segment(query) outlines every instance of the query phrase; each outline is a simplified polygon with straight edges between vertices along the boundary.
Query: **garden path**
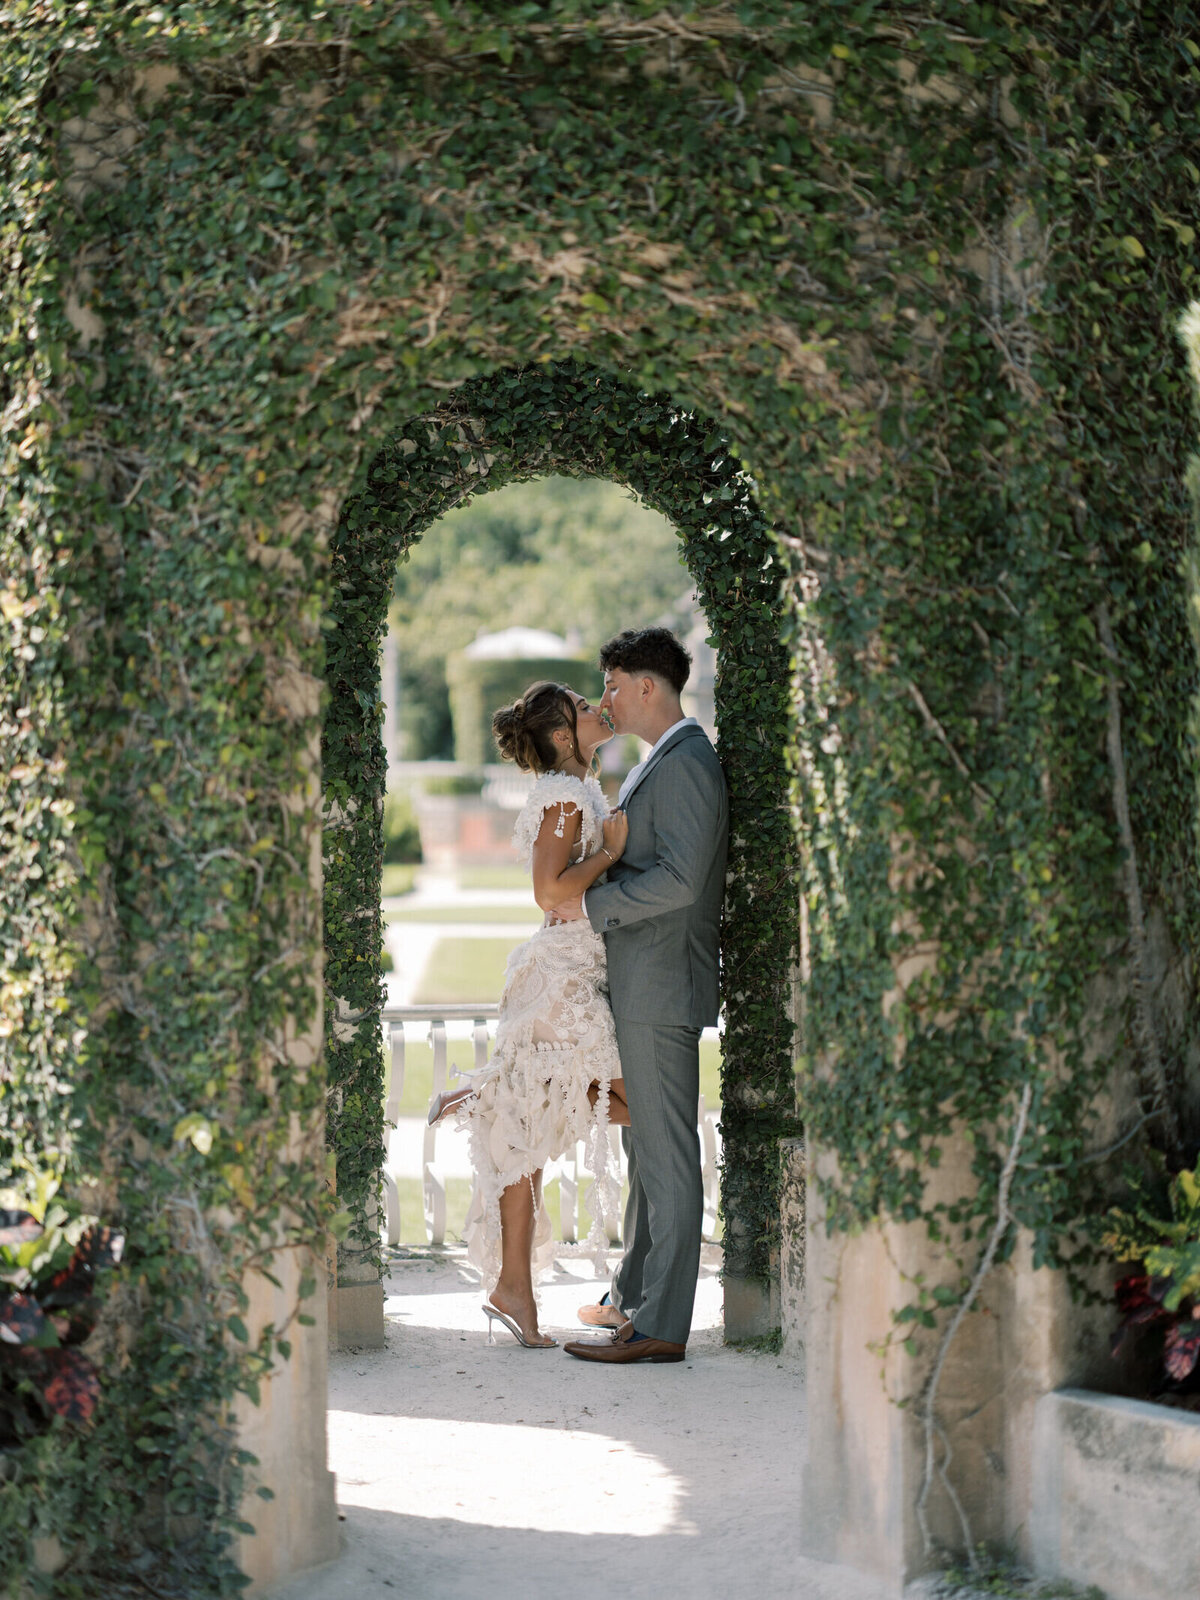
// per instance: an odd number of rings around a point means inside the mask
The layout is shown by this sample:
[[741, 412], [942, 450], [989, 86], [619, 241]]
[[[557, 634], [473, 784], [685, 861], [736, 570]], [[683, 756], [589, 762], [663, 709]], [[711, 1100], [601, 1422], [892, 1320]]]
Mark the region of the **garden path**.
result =
[[[413, 889], [406, 895], [383, 898], [385, 937], [393, 962], [393, 971], [387, 975], [388, 1004], [399, 1006], [411, 1004], [420, 986], [431, 950], [441, 937], [508, 939], [514, 946], [529, 936], [532, 899], [530, 888], [462, 889], [456, 873], [441, 873], [424, 866], [417, 872]], [[482, 911], [492, 919], [510, 909], [513, 915], [512, 923], [474, 920], [472, 914]], [[459, 912], [461, 920], [448, 921], [448, 914]], [[422, 911], [430, 914], [429, 922], [419, 920]]]
[[[803, 1437], [802, 1374], [776, 1354], [730, 1349], [721, 1344], [719, 1251], [707, 1246], [687, 1360], [683, 1364], [615, 1370], [572, 1360], [560, 1350], [527, 1351], [506, 1337], [487, 1347], [477, 1282], [461, 1256], [421, 1253], [393, 1262], [387, 1285], [385, 1349], [335, 1354], [330, 1377], [330, 1464], [336, 1473], [345, 1547], [339, 1561], [277, 1590], [277, 1600], [382, 1600], [393, 1594], [429, 1600], [546, 1600], [610, 1592], [621, 1600], [720, 1600], [747, 1594], [758, 1600], [881, 1600], [883, 1589], [859, 1575], [806, 1560], [799, 1548], [797, 1508]], [[543, 1290], [543, 1322], [563, 1339], [578, 1327], [574, 1312], [598, 1293], [590, 1263], [570, 1261]]]

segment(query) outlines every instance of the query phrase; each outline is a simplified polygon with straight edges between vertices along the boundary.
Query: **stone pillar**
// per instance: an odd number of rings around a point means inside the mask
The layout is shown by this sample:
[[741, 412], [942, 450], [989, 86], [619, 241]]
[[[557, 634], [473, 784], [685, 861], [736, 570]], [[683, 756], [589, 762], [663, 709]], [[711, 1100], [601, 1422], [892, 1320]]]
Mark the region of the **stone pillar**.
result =
[[781, 1222], [780, 1279], [781, 1352], [794, 1361], [802, 1363], [804, 1356], [804, 1311], [806, 1300], [806, 1231], [805, 1227], [807, 1178], [805, 1141], [803, 1137], [781, 1140]]
[[778, 1278], [773, 1275], [770, 1282], [728, 1273], [722, 1277], [724, 1336], [728, 1342], [765, 1337], [780, 1328], [780, 1300]]
[[[343, 1244], [337, 1252], [336, 1285], [337, 1348], [383, 1348], [385, 1341], [384, 1292], [377, 1263], [368, 1256]], [[373, 1204], [368, 1212], [373, 1226], [378, 1227], [376, 1208]]]
[[[329, 1318], [335, 1349], [382, 1348], [385, 1341], [384, 1294], [378, 1262], [369, 1251], [347, 1239], [335, 1248], [333, 1262], [328, 1278], [331, 1307]], [[348, 1037], [363, 1023], [363, 1019], [351, 1017], [335, 1022], [335, 1036]], [[369, 1225], [377, 1233], [379, 1229], [378, 1207], [372, 1200], [368, 1206]]]
[[[725, 1265], [722, 1275], [724, 1336], [730, 1342], [768, 1337], [778, 1333], [781, 1324], [780, 1275], [780, 1254], [778, 1245], [770, 1251], [767, 1265], [769, 1276], [766, 1280], [745, 1271], [754, 1255], [751, 1227], [757, 1224], [738, 1213], [736, 1196], [731, 1199], [727, 1186], [723, 1196], [725, 1204], [723, 1253]], [[726, 1134], [724, 1146], [724, 1163], [735, 1170], [744, 1153], [735, 1140]]]
[[807, 1446], [802, 1480], [801, 1523], [804, 1549], [817, 1559], [871, 1573], [885, 1582], [898, 1597], [919, 1563], [914, 1560], [917, 1542], [913, 1509], [916, 1435], [910, 1416], [897, 1408], [892, 1397], [904, 1387], [910, 1364], [897, 1346], [883, 1359], [870, 1346], [891, 1332], [891, 1310], [904, 1303], [900, 1275], [884, 1228], [872, 1229], [856, 1236], [825, 1236], [824, 1209], [815, 1191], [808, 1194], [805, 1239], [807, 1294], [797, 1316], [789, 1307], [784, 1317], [802, 1327], [806, 1364]]
[[[254, 1535], [239, 1538], [236, 1561], [252, 1582], [250, 1593], [262, 1592], [291, 1575], [335, 1559], [339, 1546], [334, 1474], [327, 1469], [327, 1333], [324, 1297], [318, 1293], [301, 1304], [316, 1321], [312, 1328], [293, 1324], [288, 1331], [293, 1351], [262, 1384], [257, 1407], [243, 1396], [237, 1404], [236, 1419], [239, 1446], [258, 1457], [259, 1467], [250, 1469], [241, 1516], [256, 1529]], [[246, 1283], [251, 1302], [246, 1322], [254, 1331], [270, 1320], [280, 1327], [296, 1303], [301, 1270], [320, 1274], [322, 1263], [318, 1256], [292, 1250], [278, 1257], [273, 1269], [283, 1287], [277, 1289], [259, 1274]], [[264, 1499], [255, 1492], [260, 1485], [270, 1488], [273, 1498]]]
[[[238, 1446], [256, 1456], [258, 1465], [250, 1468], [241, 1516], [256, 1532], [239, 1538], [233, 1555], [256, 1593], [298, 1572], [334, 1559], [339, 1547], [334, 1475], [327, 1468], [327, 1301], [319, 1291], [324, 1266], [325, 1240], [300, 1247], [285, 1237], [270, 1266], [278, 1285], [252, 1271], [243, 1284], [249, 1303], [245, 1316], [252, 1347], [267, 1324], [283, 1332], [292, 1349], [260, 1385], [258, 1405], [240, 1396], [234, 1414]], [[289, 808], [306, 843], [310, 895], [298, 895], [289, 910], [298, 936], [307, 926], [315, 949], [310, 972], [316, 1007], [306, 1026], [288, 1025], [282, 1041], [283, 1070], [307, 1080], [321, 1074], [324, 1045], [323, 964], [319, 946], [322, 885], [319, 704], [320, 683], [294, 665], [284, 665], [272, 685], [273, 696], [296, 720], [308, 723], [304, 780], [289, 798]], [[296, 1117], [288, 1127], [287, 1158], [324, 1176], [326, 1164], [323, 1100], [305, 1125]], [[319, 1292], [300, 1300], [300, 1282], [305, 1275], [315, 1277]], [[292, 1319], [297, 1310], [314, 1319], [311, 1326]], [[259, 1486], [271, 1491], [267, 1499], [256, 1493]]]
[[381, 665], [381, 687], [384, 713], [382, 733], [386, 761], [389, 769], [401, 759], [402, 751], [397, 699], [399, 667], [398, 651], [395, 637], [389, 627], [384, 634]]
[[337, 1244], [331, 1237], [327, 1245], [325, 1262], [326, 1270], [326, 1291], [324, 1296], [326, 1307], [327, 1346], [330, 1351], [335, 1351], [340, 1348], [338, 1309]]
[[[1114, 1323], [1103, 1305], [1087, 1307], [1074, 1300], [1063, 1274], [1033, 1267], [1030, 1235], [1020, 1234], [1005, 1273], [1009, 1288], [1004, 1329], [1009, 1376], [1006, 1396], [1004, 1453], [1006, 1505], [1005, 1518], [1009, 1542], [1015, 1556], [1027, 1566], [1034, 1561], [1033, 1525], [1036, 1519], [1036, 1421], [1042, 1398], [1061, 1388], [1078, 1385], [1110, 1390], [1121, 1385], [1122, 1377], [1111, 1357], [1108, 1340]], [[1109, 1303], [1114, 1273], [1110, 1264], [1094, 1268], [1090, 1287]]]
[[363, 1261], [361, 1254], [339, 1246], [330, 1239], [326, 1254], [326, 1275], [327, 1341], [329, 1350], [368, 1348], [382, 1348], [385, 1341], [384, 1292], [377, 1268]]
[[[949, 1494], [936, 1471], [926, 1499], [926, 1519], [935, 1548], [927, 1549], [917, 1510], [925, 1474], [925, 1438], [918, 1407], [942, 1330], [919, 1330], [911, 1353], [892, 1314], [915, 1298], [914, 1280], [921, 1276], [927, 1288], [958, 1283], [950, 1250], [929, 1240], [922, 1225], [877, 1224], [857, 1234], [826, 1235], [824, 1209], [815, 1182], [806, 1193], [804, 1288], [798, 1306], [793, 1273], [785, 1274], [784, 1325], [803, 1346], [807, 1373], [807, 1443], [800, 1514], [804, 1549], [813, 1557], [873, 1574], [897, 1598], [907, 1583], [969, 1544], [997, 1543], [1028, 1560], [1031, 1550], [1034, 1416], [1038, 1399], [1060, 1385], [1111, 1380], [1104, 1319], [1073, 1302], [1061, 1274], [1033, 1269], [1028, 1240], [1021, 1237], [1010, 1261], [990, 1274], [976, 1308], [963, 1321], [941, 1375], [936, 1409], [943, 1433], [935, 1439], [939, 1463], [950, 1445]], [[963, 1141], [948, 1140], [941, 1168], [930, 1174], [931, 1196], [969, 1193], [969, 1151]], [[817, 1150], [810, 1170], [823, 1175], [835, 1171], [831, 1153]], [[968, 1267], [978, 1254], [977, 1241], [965, 1250]]]

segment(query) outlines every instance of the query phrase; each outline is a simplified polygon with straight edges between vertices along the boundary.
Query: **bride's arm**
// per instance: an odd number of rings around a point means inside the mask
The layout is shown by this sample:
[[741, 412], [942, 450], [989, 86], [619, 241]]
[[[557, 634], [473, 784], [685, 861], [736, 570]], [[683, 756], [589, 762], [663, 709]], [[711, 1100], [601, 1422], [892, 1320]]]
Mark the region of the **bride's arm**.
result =
[[580, 814], [579, 807], [570, 801], [553, 803], [545, 809], [532, 854], [532, 877], [535, 900], [543, 911], [581, 894], [592, 885], [619, 856], [622, 851], [603, 846], [573, 866], [567, 864], [575, 841], [575, 823]]

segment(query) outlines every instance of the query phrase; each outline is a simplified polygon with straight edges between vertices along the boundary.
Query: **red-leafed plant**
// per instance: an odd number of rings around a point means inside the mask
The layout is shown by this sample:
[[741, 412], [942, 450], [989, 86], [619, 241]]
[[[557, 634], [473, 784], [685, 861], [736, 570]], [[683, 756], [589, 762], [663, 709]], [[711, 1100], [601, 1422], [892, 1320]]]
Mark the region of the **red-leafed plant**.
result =
[[96, 1272], [119, 1262], [124, 1239], [93, 1217], [74, 1215], [55, 1199], [59, 1180], [43, 1173], [32, 1180], [32, 1193], [0, 1192], [0, 1446], [12, 1445], [44, 1429], [55, 1415], [80, 1426], [91, 1420], [101, 1388], [96, 1367], [79, 1347], [88, 1338], [95, 1321], [93, 1290]]
[[1165, 1204], [1156, 1200], [1145, 1185], [1136, 1185], [1132, 1209], [1113, 1209], [1107, 1216], [1104, 1243], [1121, 1260], [1139, 1263], [1142, 1269], [1123, 1276], [1116, 1285], [1116, 1301], [1122, 1319], [1113, 1341], [1114, 1354], [1132, 1340], [1154, 1340], [1160, 1349], [1163, 1367], [1169, 1384], [1194, 1387], [1200, 1377], [1200, 1161], [1194, 1170], [1178, 1172], [1166, 1187]]

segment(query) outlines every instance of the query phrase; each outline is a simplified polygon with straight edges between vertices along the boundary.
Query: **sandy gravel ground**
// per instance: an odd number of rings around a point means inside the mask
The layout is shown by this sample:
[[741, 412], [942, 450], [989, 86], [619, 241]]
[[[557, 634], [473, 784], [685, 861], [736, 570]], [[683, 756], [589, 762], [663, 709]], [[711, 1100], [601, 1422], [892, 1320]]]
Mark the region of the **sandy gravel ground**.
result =
[[[796, 1530], [804, 1402], [801, 1376], [775, 1355], [727, 1349], [721, 1344], [717, 1251], [707, 1250], [686, 1363], [620, 1370], [579, 1362], [559, 1350], [525, 1351], [503, 1334], [488, 1348], [475, 1276], [457, 1260], [397, 1260], [388, 1283], [386, 1349], [334, 1356], [330, 1384], [330, 1463], [337, 1475], [344, 1547], [340, 1561], [279, 1588], [277, 1600], [558, 1600], [611, 1595], [612, 1600], [729, 1600], [883, 1600], [881, 1587], [852, 1573], [809, 1561], [801, 1554]], [[590, 1263], [569, 1262], [543, 1290], [543, 1325], [566, 1338], [580, 1330], [574, 1311], [599, 1293]]]

